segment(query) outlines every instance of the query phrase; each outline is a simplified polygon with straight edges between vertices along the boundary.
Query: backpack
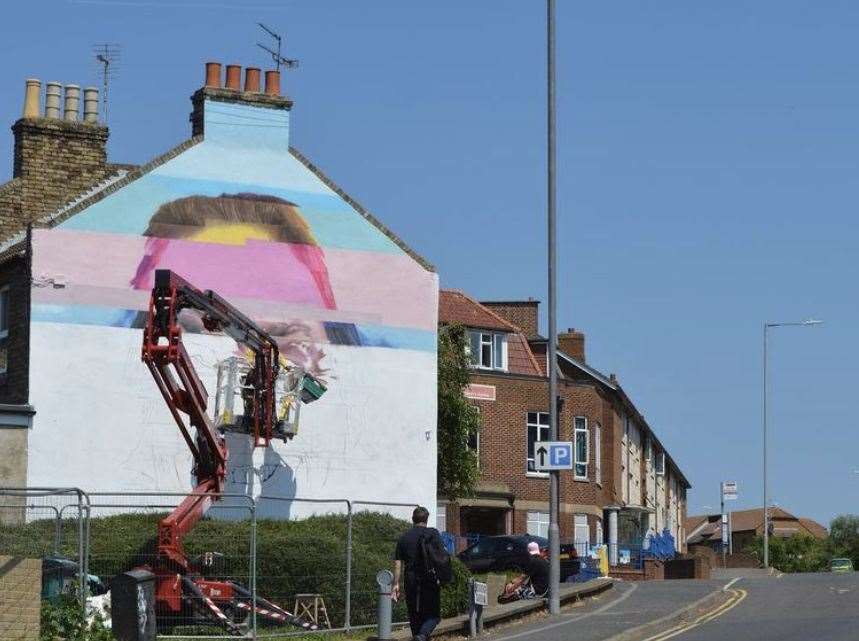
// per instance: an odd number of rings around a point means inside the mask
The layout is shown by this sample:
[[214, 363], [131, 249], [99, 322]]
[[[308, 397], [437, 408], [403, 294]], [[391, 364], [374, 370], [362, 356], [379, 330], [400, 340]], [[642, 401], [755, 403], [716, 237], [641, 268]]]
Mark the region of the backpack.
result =
[[450, 584], [453, 578], [452, 564], [450, 556], [442, 545], [439, 534], [434, 530], [429, 530], [419, 538], [419, 553], [425, 578], [435, 582], [440, 585]]

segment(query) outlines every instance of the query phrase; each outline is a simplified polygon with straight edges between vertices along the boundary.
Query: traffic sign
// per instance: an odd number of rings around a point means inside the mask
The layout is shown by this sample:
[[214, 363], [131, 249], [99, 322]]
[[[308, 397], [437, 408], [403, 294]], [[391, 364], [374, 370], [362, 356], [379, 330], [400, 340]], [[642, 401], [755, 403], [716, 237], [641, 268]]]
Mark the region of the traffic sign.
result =
[[475, 581], [473, 584], [473, 599], [474, 605], [483, 606], [488, 606], [488, 587], [486, 583], [479, 582]]
[[737, 500], [737, 482], [722, 482], [722, 500]]
[[541, 471], [573, 469], [573, 442], [551, 441], [539, 442], [534, 443], [535, 470]]

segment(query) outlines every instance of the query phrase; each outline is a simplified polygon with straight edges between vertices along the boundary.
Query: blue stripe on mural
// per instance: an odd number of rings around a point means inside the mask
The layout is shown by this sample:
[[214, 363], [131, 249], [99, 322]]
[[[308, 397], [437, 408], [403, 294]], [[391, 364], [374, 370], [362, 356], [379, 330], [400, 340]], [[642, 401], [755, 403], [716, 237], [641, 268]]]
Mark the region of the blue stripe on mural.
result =
[[152, 216], [162, 204], [176, 199], [197, 195], [214, 197], [226, 193], [250, 192], [279, 197], [296, 204], [307, 221], [317, 242], [323, 247], [390, 253], [401, 253], [402, 249], [356, 212], [336, 194], [307, 192], [256, 184], [160, 175], [156, 171], [142, 177], [62, 223], [60, 227], [71, 230], [140, 235], [144, 233]]
[[[355, 325], [348, 323], [340, 323], [324, 322], [330, 344], [334, 344], [367, 347], [379, 347], [434, 352], [436, 348], [436, 333], [431, 331], [378, 325]], [[139, 328], [142, 324], [142, 312], [137, 310], [81, 305], [64, 306], [41, 303], [33, 303], [31, 313], [31, 321], [36, 322], [44, 322], [85, 325], [107, 326], [121, 328]]]

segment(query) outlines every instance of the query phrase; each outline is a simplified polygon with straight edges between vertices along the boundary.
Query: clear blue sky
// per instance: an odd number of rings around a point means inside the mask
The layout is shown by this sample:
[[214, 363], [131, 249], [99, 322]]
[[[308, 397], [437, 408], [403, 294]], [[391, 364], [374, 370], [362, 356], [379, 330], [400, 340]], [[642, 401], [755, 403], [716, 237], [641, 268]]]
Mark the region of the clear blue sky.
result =
[[[761, 504], [761, 329], [763, 321], [823, 317], [822, 328], [777, 330], [772, 343], [772, 496], [783, 508], [827, 522], [836, 513], [859, 510], [857, 432], [857, 202], [859, 198], [859, 47], [859, 2], [839, 1], [599, 3], [559, 1], [559, 326], [585, 330], [590, 364], [617, 375], [691, 480], [690, 512], [717, 505], [720, 479], [739, 481], [739, 508]], [[20, 114], [25, 77], [89, 84], [97, 78], [90, 45], [106, 41], [123, 43], [123, 64], [113, 92], [110, 156], [113, 161], [141, 163], [188, 137], [189, 96], [202, 82], [204, 60], [263, 65], [257, 19], [287, 33], [287, 53], [302, 62], [284, 83], [294, 100], [294, 143], [438, 268], [442, 283], [488, 299], [535, 296], [545, 301], [544, 3], [502, 0], [411, 2], [391, 1], [157, 0], [56, 1], [8, 5], [0, 32], [0, 113], [9, 125]], [[11, 133], [2, 130], [2, 175], [11, 173]]]

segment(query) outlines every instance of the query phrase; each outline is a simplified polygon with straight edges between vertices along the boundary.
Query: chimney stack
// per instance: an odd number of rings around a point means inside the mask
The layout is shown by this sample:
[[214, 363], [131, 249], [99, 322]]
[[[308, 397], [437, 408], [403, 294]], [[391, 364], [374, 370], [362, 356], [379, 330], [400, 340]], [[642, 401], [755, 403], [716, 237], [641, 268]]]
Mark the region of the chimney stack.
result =
[[239, 91], [241, 90], [241, 66], [237, 65], [226, 65], [226, 82], [225, 87], [230, 90]]
[[280, 72], [278, 71], [269, 70], [265, 72], [265, 94], [271, 96], [280, 96]]
[[25, 118], [38, 118], [41, 114], [40, 103], [41, 81], [37, 79], [26, 79], [25, 98], [23, 116]]
[[205, 87], [220, 88], [221, 86], [221, 64], [216, 62], [207, 62], [205, 66], [206, 71]]
[[77, 85], [70, 85], [65, 85], [64, 110], [64, 120], [71, 122], [77, 122], [79, 118], [80, 98], [80, 87]]
[[99, 108], [98, 103], [98, 89], [94, 87], [88, 87], [83, 90], [84, 98], [84, 115], [83, 119], [86, 124], [97, 124]]
[[53, 81], [55, 82], [46, 82], [45, 118], [59, 119], [61, 115], [60, 103], [61, 97], [61, 83]]
[[245, 80], [244, 91], [252, 93], [260, 93], [260, 68], [247, 67], [245, 74]]
[[560, 350], [574, 359], [582, 363], [586, 363], [585, 356], [585, 335], [581, 332], [575, 330], [575, 328], [568, 328], [567, 331], [558, 335], [558, 341]]

